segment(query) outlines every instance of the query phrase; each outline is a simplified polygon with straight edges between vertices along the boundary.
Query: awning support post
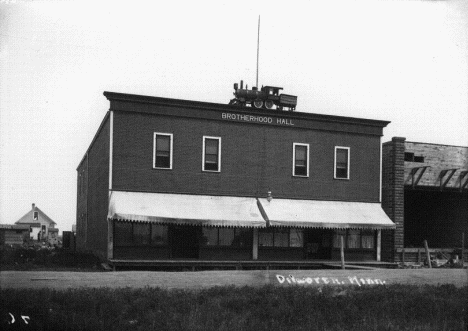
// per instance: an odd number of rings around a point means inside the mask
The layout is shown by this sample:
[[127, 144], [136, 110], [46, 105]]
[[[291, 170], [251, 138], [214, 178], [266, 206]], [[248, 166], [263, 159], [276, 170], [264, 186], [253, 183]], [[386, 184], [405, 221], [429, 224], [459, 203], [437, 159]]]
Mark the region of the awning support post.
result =
[[380, 262], [381, 260], [381, 229], [377, 230], [377, 254], [376, 258], [377, 262]]
[[[441, 171], [440, 176], [440, 190], [442, 191], [448, 183], [458, 169], [456, 168], [454, 169], [446, 169]], [[446, 179], [444, 181], [443, 179], [448, 172], [448, 175]]]
[[[414, 189], [418, 184], [423, 175], [427, 168], [430, 168], [430, 166], [424, 166], [422, 167], [416, 167], [411, 169], [412, 183], [412, 188]], [[419, 173], [418, 177], [415, 180], [415, 176], [419, 169], [422, 169]]]
[[113, 235], [114, 229], [113, 225], [114, 221], [112, 219], [108, 219], [108, 238], [107, 243], [108, 241], [107, 250], [107, 257], [108, 259], [112, 259], [113, 257]]
[[342, 234], [340, 237], [341, 244], [340, 245], [341, 264], [341, 269], [345, 270], [345, 266], [344, 251], [344, 237]]
[[252, 254], [252, 258], [253, 260], [257, 260], [258, 258], [258, 230], [259, 229], [255, 228], [253, 230], [253, 237]]

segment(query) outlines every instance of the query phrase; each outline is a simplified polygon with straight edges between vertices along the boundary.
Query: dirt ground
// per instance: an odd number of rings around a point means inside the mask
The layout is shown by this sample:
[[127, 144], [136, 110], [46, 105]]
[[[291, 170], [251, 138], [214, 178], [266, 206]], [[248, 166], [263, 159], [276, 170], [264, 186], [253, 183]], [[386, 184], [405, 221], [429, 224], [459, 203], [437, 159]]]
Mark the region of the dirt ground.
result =
[[51, 288], [59, 290], [82, 287], [104, 287], [115, 288], [122, 287], [141, 288], [146, 286], [173, 289], [200, 289], [209, 287], [230, 285], [239, 286], [260, 286], [270, 284], [281, 286], [361, 286], [401, 284], [424, 285], [452, 284], [458, 287], [468, 285], [468, 269], [380, 269], [376, 270], [285, 270], [225, 271], [175, 272], [128, 271], [108, 272], [65, 272], [43, 271], [0, 271], [0, 288]]

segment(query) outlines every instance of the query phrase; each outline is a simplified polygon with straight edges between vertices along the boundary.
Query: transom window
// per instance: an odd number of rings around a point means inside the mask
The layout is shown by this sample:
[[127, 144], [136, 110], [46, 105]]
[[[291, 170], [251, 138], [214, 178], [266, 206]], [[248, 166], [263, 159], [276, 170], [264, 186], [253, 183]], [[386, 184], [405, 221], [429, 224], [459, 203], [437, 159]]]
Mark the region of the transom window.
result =
[[309, 175], [309, 165], [308, 167], [309, 159], [309, 144], [293, 143], [293, 176], [297, 176], [308, 177]]
[[172, 169], [172, 165], [173, 135], [169, 133], [154, 133], [154, 162], [153, 167], [157, 169]]
[[334, 178], [337, 179], [349, 179], [349, 168], [350, 148], [348, 147], [337, 147], [339, 146], [335, 147], [335, 169]]
[[202, 167], [203, 171], [220, 172], [221, 170], [221, 137], [213, 137], [203, 136], [203, 162]]

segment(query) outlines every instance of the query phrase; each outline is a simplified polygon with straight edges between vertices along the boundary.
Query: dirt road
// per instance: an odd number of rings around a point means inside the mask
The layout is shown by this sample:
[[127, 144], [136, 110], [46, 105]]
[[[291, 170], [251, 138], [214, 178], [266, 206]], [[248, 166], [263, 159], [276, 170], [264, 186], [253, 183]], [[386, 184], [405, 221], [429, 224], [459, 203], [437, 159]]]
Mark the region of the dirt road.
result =
[[459, 287], [468, 285], [468, 269], [424, 269], [420, 270], [408, 269], [381, 269], [377, 270], [299, 270], [215, 271], [193, 272], [161, 272], [139, 271], [111, 272], [64, 272], [42, 271], [0, 271], [0, 288], [52, 288], [61, 290], [70, 288], [87, 287], [106, 287], [113, 288], [122, 287], [141, 288], [146, 286], [173, 289], [198, 289], [216, 286], [232, 285], [237, 286], [260, 286], [268, 284], [273, 284], [279, 286], [296, 286], [302, 284], [306, 286], [365, 286], [387, 284], [404, 284], [423, 285], [452, 284]]

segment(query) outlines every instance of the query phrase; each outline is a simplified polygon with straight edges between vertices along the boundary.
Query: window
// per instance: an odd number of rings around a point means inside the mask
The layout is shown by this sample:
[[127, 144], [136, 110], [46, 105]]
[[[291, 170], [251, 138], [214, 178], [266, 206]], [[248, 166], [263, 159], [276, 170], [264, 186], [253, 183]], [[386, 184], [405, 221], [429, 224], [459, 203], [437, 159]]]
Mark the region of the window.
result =
[[35, 211], [33, 213], [33, 220], [38, 220], [38, 213], [39, 212]]
[[168, 133], [154, 133], [154, 146], [153, 167], [156, 169], [172, 169], [172, 162], [173, 140], [173, 135]]
[[44, 225], [43, 224], [41, 228], [43, 233], [47, 232], [46, 231], [46, 226]]
[[404, 154], [404, 161], [413, 162], [414, 160], [414, 153], [406, 152]]
[[156, 224], [152, 224], [151, 227], [151, 244], [154, 245], [167, 245], [168, 243], [168, 226]]
[[203, 162], [202, 167], [203, 171], [220, 172], [221, 170], [221, 137], [213, 137], [203, 136]]
[[246, 247], [250, 247], [252, 244], [252, 229], [230, 228], [218, 228], [202, 227], [203, 235], [203, 241], [204, 245], [209, 246], [223, 246]]
[[350, 152], [349, 154], [350, 148], [348, 147], [335, 147], [335, 174], [334, 178], [337, 179], [349, 179], [349, 166]]
[[299, 176], [308, 177], [309, 175], [308, 165], [309, 161], [309, 145], [305, 144], [293, 143], [293, 176]]
[[375, 249], [375, 238], [374, 231], [370, 230], [337, 230], [334, 232], [333, 243], [333, 248], [341, 248], [341, 241], [340, 237], [344, 235], [344, 242], [345, 248], [352, 249]]
[[303, 247], [303, 230], [299, 229], [286, 229], [279, 228], [275, 229], [260, 229], [258, 234], [260, 239], [258, 241], [259, 247]]
[[114, 246], [138, 246], [161, 245], [168, 245], [168, 226], [159, 224], [141, 223], [137, 223], [114, 221]]

